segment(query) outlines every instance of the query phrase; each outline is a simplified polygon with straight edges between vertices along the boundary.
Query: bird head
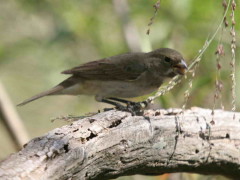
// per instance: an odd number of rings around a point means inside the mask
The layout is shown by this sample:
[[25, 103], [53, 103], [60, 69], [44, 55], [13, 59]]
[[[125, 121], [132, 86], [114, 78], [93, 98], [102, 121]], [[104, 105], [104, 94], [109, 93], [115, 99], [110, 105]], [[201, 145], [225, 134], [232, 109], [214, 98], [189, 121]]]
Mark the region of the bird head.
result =
[[167, 77], [173, 77], [177, 75], [183, 75], [186, 73], [187, 69], [187, 65], [184, 59], [180, 53], [175, 50], [167, 48], [161, 48], [151, 52], [154, 57], [155, 58], [156, 58], [159, 64], [159, 69], [161, 69], [161, 75], [163, 75]]

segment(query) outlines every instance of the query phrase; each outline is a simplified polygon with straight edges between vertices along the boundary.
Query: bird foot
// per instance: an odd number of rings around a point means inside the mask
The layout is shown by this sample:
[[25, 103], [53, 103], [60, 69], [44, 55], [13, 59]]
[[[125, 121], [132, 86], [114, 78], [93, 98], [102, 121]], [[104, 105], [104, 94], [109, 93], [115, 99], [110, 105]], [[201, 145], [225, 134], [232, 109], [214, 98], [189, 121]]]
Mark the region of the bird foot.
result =
[[143, 115], [143, 111], [144, 109], [147, 105], [147, 103], [145, 102], [130, 102], [125, 106], [124, 106], [120, 104], [118, 105], [114, 108], [105, 108], [104, 111], [108, 111], [111, 110], [116, 109], [120, 111], [130, 112], [133, 116], [139, 116]]
[[123, 106], [117, 107], [115, 108], [121, 111], [124, 111], [129, 112], [134, 116], [139, 116], [143, 115], [143, 112], [144, 108], [142, 102], [136, 102], [138, 103], [134, 102], [130, 102], [126, 105], [128, 106]]

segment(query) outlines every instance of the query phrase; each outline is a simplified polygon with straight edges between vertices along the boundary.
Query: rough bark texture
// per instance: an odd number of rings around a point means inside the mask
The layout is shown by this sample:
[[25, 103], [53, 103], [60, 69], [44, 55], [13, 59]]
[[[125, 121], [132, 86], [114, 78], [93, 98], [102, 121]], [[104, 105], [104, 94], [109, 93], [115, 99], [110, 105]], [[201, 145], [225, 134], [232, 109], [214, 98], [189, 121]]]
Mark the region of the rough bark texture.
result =
[[227, 176], [232, 178], [239, 179], [240, 175], [240, 113], [235, 113], [235, 119], [233, 119], [233, 113], [219, 110], [215, 111], [214, 120], [211, 114], [211, 110], [196, 108], [190, 110], [186, 110], [183, 114], [175, 114], [180, 112], [180, 109], [158, 110], [149, 110], [145, 112], [144, 116], [133, 116], [127, 112], [113, 111], [115, 110], [102, 113], [76, 121], [71, 124], [53, 130], [41, 137], [38, 137], [30, 141], [21, 151], [10, 156], [0, 163], [0, 179], [82, 179], [105, 179], [114, 178], [125, 175], [141, 174], [150, 175], [158, 175], [163, 173], [178, 172], [191, 172], [205, 174], [218, 174]]

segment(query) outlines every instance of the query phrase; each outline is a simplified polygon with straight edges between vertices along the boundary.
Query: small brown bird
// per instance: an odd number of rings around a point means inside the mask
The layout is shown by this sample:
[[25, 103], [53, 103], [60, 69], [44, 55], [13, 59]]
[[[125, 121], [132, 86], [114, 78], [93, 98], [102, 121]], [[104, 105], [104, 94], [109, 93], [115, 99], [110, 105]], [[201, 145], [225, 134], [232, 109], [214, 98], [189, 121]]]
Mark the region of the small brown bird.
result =
[[119, 108], [123, 107], [120, 103], [114, 102], [116, 101], [128, 104], [130, 101], [118, 98], [131, 98], [148, 94], [158, 89], [165, 79], [174, 77], [178, 74], [183, 75], [187, 68], [187, 66], [181, 54], [173, 49], [165, 48], [161, 48], [147, 53], [130, 53], [122, 54], [90, 62], [62, 72], [64, 74], [70, 74], [70, 77], [48, 91], [43, 92], [24, 101], [17, 106], [23, 105], [42, 97], [52, 95], [95, 95], [95, 99], [100, 102], [103, 102], [111, 104]]

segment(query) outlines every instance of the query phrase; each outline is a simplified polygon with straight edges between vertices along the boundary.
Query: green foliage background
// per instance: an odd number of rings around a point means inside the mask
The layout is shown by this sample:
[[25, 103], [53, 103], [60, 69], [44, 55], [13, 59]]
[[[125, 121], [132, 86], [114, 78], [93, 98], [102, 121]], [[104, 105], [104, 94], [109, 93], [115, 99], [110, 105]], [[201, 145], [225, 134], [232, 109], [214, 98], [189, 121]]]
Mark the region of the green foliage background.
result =
[[[123, 37], [122, 25], [113, 7], [112, 1], [88, 0], [4, 0], [0, 4], [0, 79], [5, 86], [14, 104], [18, 103], [27, 98], [55, 85], [67, 77], [58, 73], [64, 70], [89, 61], [130, 51]], [[195, 57], [209, 36], [216, 28], [222, 17], [223, 9], [219, 0], [206, 1], [186, 0], [178, 1], [174, 0], [162, 1], [160, 10], [152, 26], [150, 36], [146, 35], [147, 25], [154, 12], [153, 5], [156, 1], [150, 0], [130, 0], [129, 4], [130, 8], [130, 17], [139, 32], [141, 45], [145, 51], [162, 47], [168, 47], [176, 49], [183, 54], [188, 63]], [[61, 115], [80, 115], [90, 112], [94, 112], [107, 106], [96, 102], [93, 97], [82, 96], [78, 97], [63, 96], [45, 98], [17, 109], [31, 137], [39, 136], [54, 128], [67, 123], [59, 121], [51, 124], [50, 119]], [[215, 52], [220, 37], [219, 35], [205, 53], [198, 69], [194, 80], [188, 107], [199, 106], [206, 108], [213, 108], [214, 84], [216, 74], [216, 57]], [[222, 59], [222, 78], [224, 82], [223, 97], [223, 103], [227, 110], [231, 110], [231, 96], [230, 65], [231, 56], [230, 47], [231, 37], [228, 28], [222, 32], [222, 37], [226, 55]], [[188, 87], [187, 80], [170, 92], [156, 101], [162, 108], [175, 107], [181, 107], [184, 101], [184, 92]], [[4, 127], [0, 125], [1, 159], [14, 150]], [[236, 65], [236, 77], [238, 82], [240, 76], [238, 54], [237, 52]], [[239, 34], [239, 26], [238, 21], [240, 17], [239, 12], [236, 12], [236, 23], [237, 34]], [[240, 110], [240, 100], [237, 93], [237, 112]], [[148, 96], [135, 99], [142, 100]], [[134, 179], [142, 179], [137, 175]], [[192, 179], [200, 178], [196, 175]], [[237, 92], [240, 88], [237, 83]], [[239, 46], [239, 40], [236, 45]]]

